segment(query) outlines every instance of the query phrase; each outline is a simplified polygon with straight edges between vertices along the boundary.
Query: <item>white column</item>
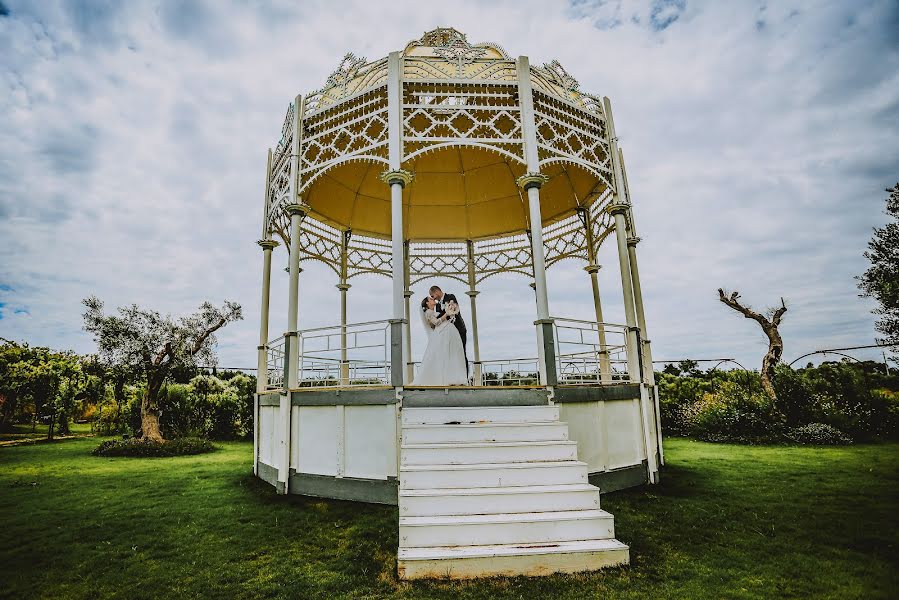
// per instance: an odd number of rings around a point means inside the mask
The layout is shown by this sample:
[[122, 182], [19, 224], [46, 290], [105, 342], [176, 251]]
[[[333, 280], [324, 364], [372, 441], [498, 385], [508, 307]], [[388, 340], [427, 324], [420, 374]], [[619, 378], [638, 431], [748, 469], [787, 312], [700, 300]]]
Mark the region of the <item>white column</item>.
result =
[[347, 281], [348, 268], [347, 268], [348, 244], [352, 233], [348, 230], [343, 233], [341, 243], [340, 269], [339, 282], [336, 287], [340, 292], [341, 303], [340, 305], [341, 333], [340, 337], [341, 351], [341, 359], [339, 373], [339, 384], [346, 387], [349, 383], [349, 366], [347, 348], [347, 293], [351, 286]]
[[299, 158], [302, 145], [302, 117], [304, 106], [302, 95], [295, 98], [293, 128], [293, 139], [290, 158], [290, 203], [282, 208], [290, 217], [290, 238], [288, 270], [289, 274], [289, 289], [287, 330], [285, 344], [285, 365], [286, 375], [283, 390], [279, 400], [278, 441], [278, 476], [275, 490], [280, 494], [287, 494], [289, 490], [289, 480], [291, 437], [291, 417], [292, 413], [291, 390], [297, 387], [298, 379], [298, 361], [299, 346], [297, 334], [298, 312], [298, 288], [300, 249], [300, 228], [302, 220], [308, 212], [308, 207], [302, 204], [298, 194], [300, 185]]
[[526, 56], [519, 56], [517, 63], [518, 89], [523, 135], [523, 147], [528, 172], [519, 178], [517, 183], [527, 195], [528, 201], [530, 231], [537, 309], [537, 331], [539, 360], [541, 372], [541, 383], [545, 385], [555, 385], [557, 377], [555, 359], [556, 353], [552, 325], [548, 305], [544, 250], [542, 236], [542, 218], [539, 193], [540, 188], [549, 178], [539, 172], [539, 163], [529, 61]]
[[580, 211], [585, 230], [585, 238], [588, 262], [584, 268], [591, 278], [591, 283], [597, 327], [599, 347], [599, 360], [600, 382], [607, 383], [612, 382], [610, 358], [608, 352], [598, 279], [598, 273], [601, 267], [598, 263], [596, 255], [595, 241], [593, 235], [593, 226], [589, 208], [584, 208]]
[[388, 147], [389, 169], [381, 174], [381, 179], [390, 186], [391, 202], [392, 276], [392, 300], [390, 344], [391, 382], [395, 387], [401, 387], [407, 382], [404, 361], [403, 325], [404, 319], [404, 255], [403, 246], [404, 238], [402, 196], [404, 187], [412, 181], [412, 174], [401, 169], [402, 157], [402, 74], [401, 69], [402, 59], [399, 52], [391, 52], [388, 57], [387, 91], [388, 99]]
[[414, 362], [412, 356], [410, 308], [410, 297], [412, 296], [411, 285], [410, 256], [410, 240], [404, 242], [404, 259], [403, 263], [404, 275], [404, 317], [403, 332], [404, 336], [403, 355], [403, 360], [406, 368], [405, 379], [407, 383], [414, 379]]
[[640, 384], [640, 409], [643, 434], [643, 445], [646, 455], [650, 481], [654, 482], [658, 481], [657, 443], [654, 433], [654, 410], [650, 407], [649, 390], [640, 368], [641, 357], [634, 299], [633, 278], [631, 272], [629, 253], [627, 245], [627, 227], [626, 216], [629, 212], [630, 206], [624, 202], [621, 195], [626, 189], [620, 163], [620, 159], [610, 102], [608, 98], [604, 98], [607, 131], [616, 184], [613, 202], [607, 209], [614, 216], [616, 236], [623, 291], [623, 299], [628, 330], [628, 372], [631, 380]]
[[267, 359], [267, 349], [269, 330], [270, 291], [272, 251], [279, 243], [270, 239], [264, 239], [257, 242], [263, 250], [262, 294], [261, 303], [260, 326], [260, 333], [258, 351], [257, 376], [257, 392], [262, 393], [266, 392], [268, 380]]
[[482, 367], [479, 346], [479, 339], [477, 315], [476, 298], [479, 293], [476, 288], [476, 272], [475, 267], [474, 244], [473, 240], [467, 240], [467, 265], [469, 289], [466, 293], [470, 299], [473, 347], [473, 383], [476, 387], [482, 385]]

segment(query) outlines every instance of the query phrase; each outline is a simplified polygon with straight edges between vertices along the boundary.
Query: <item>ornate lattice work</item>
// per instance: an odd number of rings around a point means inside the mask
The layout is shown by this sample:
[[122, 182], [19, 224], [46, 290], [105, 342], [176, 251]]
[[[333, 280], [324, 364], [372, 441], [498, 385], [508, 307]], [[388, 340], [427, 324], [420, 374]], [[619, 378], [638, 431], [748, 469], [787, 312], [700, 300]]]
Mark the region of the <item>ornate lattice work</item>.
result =
[[388, 128], [387, 99], [386, 88], [382, 87], [369, 91], [351, 102], [343, 103], [304, 120], [300, 170], [302, 182], [301, 191], [313, 181], [319, 173], [336, 163], [356, 158], [378, 159], [387, 160]]
[[404, 86], [403, 116], [404, 150], [405, 158], [409, 159], [422, 152], [435, 147], [456, 144], [476, 144], [498, 149], [517, 158], [522, 158], [522, 136], [520, 113], [513, 87], [504, 85], [460, 86], [449, 84], [437, 84], [411, 83]]
[[542, 165], [563, 160], [589, 168], [602, 178], [606, 185], [611, 186], [612, 176], [612, 167], [609, 155], [609, 147], [606, 140], [604, 122], [597, 117], [581, 110], [575, 111], [563, 105], [561, 101], [541, 93], [534, 92], [535, 122], [537, 135], [538, 155]]
[[577, 80], [568, 73], [556, 59], [550, 63], [545, 64], [541, 67], [531, 66], [531, 81], [535, 92], [541, 92], [562, 100], [567, 104], [577, 109], [586, 110], [603, 116], [602, 103], [594, 96], [581, 92]]
[[587, 242], [585, 229], [578, 215], [573, 216], [544, 228], [543, 235], [545, 262], [547, 267], [566, 258], [579, 258], [584, 260], [588, 259], [586, 247]]
[[342, 233], [336, 229], [309, 218], [305, 218], [301, 227], [300, 244], [300, 260], [317, 260], [324, 263], [334, 270], [335, 274], [340, 275], [341, 253], [341, 241]]
[[480, 282], [493, 275], [510, 272], [532, 277], [533, 273], [530, 239], [527, 235], [515, 235], [492, 240], [478, 241], [474, 242], [476, 282]]
[[311, 115], [372, 88], [382, 85], [387, 81], [387, 58], [370, 63], [366, 63], [366, 59], [357, 57], [352, 53], [347, 53], [336, 69], [329, 77], [325, 85], [322, 89], [307, 95], [305, 103], [305, 115]]
[[282, 126], [281, 136], [275, 150], [273, 157], [273, 169], [281, 164], [290, 153], [293, 143], [294, 119], [296, 108], [293, 102], [288, 107]]
[[392, 246], [391, 241], [368, 237], [355, 235], [351, 238], [347, 253], [347, 277], [349, 278], [366, 273], [378, 274], [392, 277]]
[[426, 279], [438, 277], [454, 278], [467, 284], [468, 280], [467, 248], [465, 243], [416, 243], [410, 244], [409, 257], [410, 285]]
[[612, 192], [608, 189], [600, 199], [593, 203], [590, 207], [591, 223], [593, 232], [594, 248], [594, 253], [598, 252], [600, 247], [603, 242], [615, 229], [614, 219], [607, 210], [607, 207], [612, 200]]

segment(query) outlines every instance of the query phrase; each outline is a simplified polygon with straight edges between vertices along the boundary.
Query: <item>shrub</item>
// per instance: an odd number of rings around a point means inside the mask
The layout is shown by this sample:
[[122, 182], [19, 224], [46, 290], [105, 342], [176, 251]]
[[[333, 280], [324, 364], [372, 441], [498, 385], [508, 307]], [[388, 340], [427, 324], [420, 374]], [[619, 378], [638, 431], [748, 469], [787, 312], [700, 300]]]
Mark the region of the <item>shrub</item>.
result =
[[810, 423], [810, 424], [794, 428], [785, 435], [786, 439], [798, 444], [819, 445], [846, 445], [852, 443], [852, 438], [839, 430], [829, 425], [822, 423]]
[[702, 398], [685, 409], [683, 416], [689, 435], [705, 441], [720, 442], [724, 441], [739, 442], [761, 442], [776, 439], [781, 429], [781, 418], [768, 398], [762, 393], [748, 389], [733, 381], [728, 380], [722, 383], [716, 391], [704, 394]]
[[102, 443], [92, 451], [92, 455], [110, 457], [116, 456], [139, 457], [159, 457], [200, 454], [215, 451], [216, 447], [207, 440], [195, 438], [181, 438], [159, 442], [148, 440], [133, 439], [125, 440], [109, 440]]

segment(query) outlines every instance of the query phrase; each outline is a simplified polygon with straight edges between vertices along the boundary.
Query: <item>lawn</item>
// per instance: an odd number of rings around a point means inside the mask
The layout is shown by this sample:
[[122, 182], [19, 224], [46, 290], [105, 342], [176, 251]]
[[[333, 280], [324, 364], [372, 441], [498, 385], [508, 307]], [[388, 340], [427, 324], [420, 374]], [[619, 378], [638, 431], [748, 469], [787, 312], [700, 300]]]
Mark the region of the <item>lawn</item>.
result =
[[[30, 424], [14, 424], [11, 431], [0, 432], [0, 442], [6, 442], [13, 441], [17, 442], [26, 441], [41, 441], [47, 439], [48, 429], [48, 425], [44, 424], [38, 424], [34, 427]], [[89, 423], [70, 423], [70, 435], [87, 435], [91, 433], [91, 427]], [[57, 431], [56, 435], [59, 435]]]
[[708, 444], [675, 438], [666, 443], [667, 464], [661, 485], [603, 495], [601, 504], [615, 515], [618, 538], [631, 545], [631, 566], [599, 573], [541, 578], [503, 578], [464, 583], [444, 581], [400, 583], [395, 580], [396, 508], [275, 495], [272, 488], [249, 475], [252, 444], [226, 442], [216, 454], [154, 459], [100, 458], [88, 454], [99, 439], [77, 439], [0, 449], [0, 598], [435, 598], [895, 598], [899, 590], [899, 505], [899, 443], [841, 448], [754, 447]]

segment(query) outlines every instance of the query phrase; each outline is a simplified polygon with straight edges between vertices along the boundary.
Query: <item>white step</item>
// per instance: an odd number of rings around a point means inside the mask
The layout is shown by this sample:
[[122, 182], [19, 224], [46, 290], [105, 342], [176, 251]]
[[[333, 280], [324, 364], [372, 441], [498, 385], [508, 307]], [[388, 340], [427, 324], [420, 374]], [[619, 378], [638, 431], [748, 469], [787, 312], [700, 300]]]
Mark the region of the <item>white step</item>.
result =
[[483, 463], [460, 465], [410, 465], [401, 467], [400, 480], [400, 489], [447, 488], [469, 488], [517, 486], [551, 485], [581, 483], [588, 483], [587, 463], [572, 460], [568, 461], [514, 463]]
[[402, 425], [431, 424], [496, 423], [511, 423], [550, 422], [559, 420], [559, 406], [539, 405], [537, 406], [480, 407], [402, 408]]
[[543, 544], [552, 542], [614, 538], [614, 517], [604, 510], [581, 510], [510, 514], [414, 517], [399, 517], [399, 547], [421, 547], [499, 544]]
[[544, 423], [488, 423], [449, 425], [411, 425], [403, 427], [403, 443], [428, 443], [532, 441], [568, 440], [568, 428], [565, 422], [546, 422]]
[[533, 442], [498, 442], [431, 444], [403, 444], [401, 450], [401, 465], [490, 463], [577, 460], [577, 443], [573, 441], [535, 441]]
[[599, 509], [599, 489], [589, 484], [565, 484], [567, 485], [448, 489], [443, 488], [399, 490], [399, 516], [475, 515], [484, 514], [520, 513]]
[[629, 563], [629, 548], [616, 540], [598, 540], [564, 542], [536, 545], [510, 545], [464, 546], [425, 548], [400, 548], [398, 552], [398, 571], [400, 579], [438, 578], [447, 577], [459, 579], [503, 575], [546, 575], [556, 572], [578, 572]]

